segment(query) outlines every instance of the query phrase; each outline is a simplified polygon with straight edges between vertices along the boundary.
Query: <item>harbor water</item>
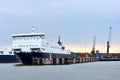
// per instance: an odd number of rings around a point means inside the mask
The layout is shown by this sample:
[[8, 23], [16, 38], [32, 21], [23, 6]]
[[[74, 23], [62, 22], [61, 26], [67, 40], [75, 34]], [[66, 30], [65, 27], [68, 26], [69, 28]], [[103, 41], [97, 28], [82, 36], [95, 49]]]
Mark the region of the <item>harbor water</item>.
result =
[[118, 61], [113, 61], [111, 62], [98, 62], [84, 63], [78, 64], [62, 65], [52, 65], [36, 66], [20, 66], [17, 62], [17, 66], [16, 63], [2, 64], [0, 64], [0, 80], [120, 80], [120, 75], [119, 77], [120, 71], [120, 62]]

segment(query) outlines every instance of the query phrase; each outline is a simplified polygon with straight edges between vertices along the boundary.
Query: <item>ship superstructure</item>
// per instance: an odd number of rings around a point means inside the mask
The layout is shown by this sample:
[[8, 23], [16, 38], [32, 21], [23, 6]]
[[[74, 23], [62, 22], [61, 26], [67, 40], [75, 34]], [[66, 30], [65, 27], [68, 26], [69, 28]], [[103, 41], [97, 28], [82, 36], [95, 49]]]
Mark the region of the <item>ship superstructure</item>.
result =
[[0, 50], [0, 63], [11, 63], [18, 62], [14, 54], [11, 49], [12, 48], [1, 47]]
[[49, 41], [49, 42], [45, 40], [45, 34], [43, 33], [30, 33], [26, 34], [16, 34], [12, 35], [13, 39], [13, 46], [12, 44], [13, 48], [12, 46], [14, 52], [40, 52], [47, 53], [45, 52], [53, 53], [57, 53], [60, 54], [58, 53], [65, 54], [70, 53], [70, 51], [69, 50], [65, 50], [62, 48], [63, 46], [58, 44], [54, 44]]
[[51, 41], [47, 41], [45, 38], [45, 34], [43, 33], [36, 33], [33, 31], [32, 33], [20, 34], [14, 34], [12, 35], [13, 41], [12, 47], [13, 51], [16, 55], [21, 60], [23, 64], [33, 64], [33, 59], [36, 58], [40, 60], [41, 59], [53, 58], [51, 59], [59, 58], [66, 58], [70, 57], [71, 52], [69, 51], [71, 50], [65, 50], [65, 48], [60, 41], [60, 36], [57, 44], [57, 42], [52, 43]]
[[0, 49], [0, 55], [14, 55], [11, 49], [10, 48], [6, 48], [2, 47]]

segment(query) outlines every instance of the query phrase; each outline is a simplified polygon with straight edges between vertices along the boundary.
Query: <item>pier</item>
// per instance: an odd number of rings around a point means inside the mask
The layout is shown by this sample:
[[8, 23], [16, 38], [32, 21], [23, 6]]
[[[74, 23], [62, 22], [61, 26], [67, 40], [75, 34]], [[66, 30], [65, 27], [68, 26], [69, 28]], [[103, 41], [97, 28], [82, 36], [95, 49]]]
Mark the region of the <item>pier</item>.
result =
[[85, 63], [98, 61], [98, 59], [94, 57], [89, 57], [87, 58], [82, 57], [78, 58], [74, 58], [72, 59], [64, 58], [54, 58], [50, 60], [49, 58], [32, 58], [32, 65], [61, 65], [68, 64], [72, 64]]

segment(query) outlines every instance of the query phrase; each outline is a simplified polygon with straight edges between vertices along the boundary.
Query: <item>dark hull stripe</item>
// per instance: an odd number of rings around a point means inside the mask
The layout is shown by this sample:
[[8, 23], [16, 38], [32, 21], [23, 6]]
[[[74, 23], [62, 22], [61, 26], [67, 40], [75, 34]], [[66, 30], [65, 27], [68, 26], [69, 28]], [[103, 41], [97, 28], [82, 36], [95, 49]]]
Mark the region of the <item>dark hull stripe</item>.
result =
[[15, 56], [16, 55], [0, 55], [0, 63], [13, 63], [18, 62], [18, 61]]
[[[18, 52], [20, 53], [15, 53], [16, 56], [19, 57], [19, 58], [22, 62], [24, 64], [32, 64], [32, 58], [42, 58], [40, 59], [45, 58], [50, 58], [50, 53], [46, 53], [34, 52], [28, 53], [22, 52]], [[51, 56], [53, 59], [56, 58], [71, 58], [73, 57], [69, 54], [58, 54], [52, 53]]]
[[99, 59], [99, 61], [120, 61], [120, 58], [102, 58], [104, 59]]

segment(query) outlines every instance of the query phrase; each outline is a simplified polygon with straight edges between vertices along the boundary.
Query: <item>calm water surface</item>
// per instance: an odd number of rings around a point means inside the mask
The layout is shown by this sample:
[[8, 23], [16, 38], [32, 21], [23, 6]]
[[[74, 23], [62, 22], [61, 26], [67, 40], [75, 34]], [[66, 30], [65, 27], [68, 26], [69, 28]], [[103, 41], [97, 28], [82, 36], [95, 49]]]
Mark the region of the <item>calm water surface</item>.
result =
[[85, 63], [79, 64], [63, 65], [55, 65], [38, 66], [16, 66], [16, 63], [12, 64], [0, 64], [0, 80], [120, 80], [120, 62], [118, 61], [114, 62], [99, 62]]

